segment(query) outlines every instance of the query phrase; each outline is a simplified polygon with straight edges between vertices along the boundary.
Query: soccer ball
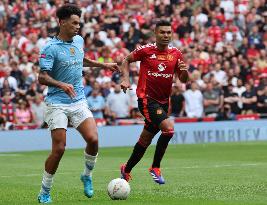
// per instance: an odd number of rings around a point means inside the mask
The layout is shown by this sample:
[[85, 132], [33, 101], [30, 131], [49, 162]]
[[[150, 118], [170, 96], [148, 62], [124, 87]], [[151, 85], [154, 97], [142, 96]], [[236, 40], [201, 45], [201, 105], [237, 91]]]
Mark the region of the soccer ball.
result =
[[107, 188], [108, 194], [112, 200], [125, 200], [128, 196], [130, 192], [130, 187], [129, 183], [125, 180], [120, 178], [116, 178], [116, 179], [111, 180]]

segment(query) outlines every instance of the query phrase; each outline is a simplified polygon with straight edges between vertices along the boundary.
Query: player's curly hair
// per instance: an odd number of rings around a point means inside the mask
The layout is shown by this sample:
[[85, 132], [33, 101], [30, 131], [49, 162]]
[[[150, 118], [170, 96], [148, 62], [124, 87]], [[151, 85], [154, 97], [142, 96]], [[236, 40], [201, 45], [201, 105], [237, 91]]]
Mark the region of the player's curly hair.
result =
[[66, 4], [61, 7], [57, 9], [56, 14], [56, 15], [59, 19], [60, 20], [64, 20], [70, 18], [71, 15], [76, 15], [80, 17], [81, 17], [81, 13], [82, 13], [80, 8], [74, 4]]

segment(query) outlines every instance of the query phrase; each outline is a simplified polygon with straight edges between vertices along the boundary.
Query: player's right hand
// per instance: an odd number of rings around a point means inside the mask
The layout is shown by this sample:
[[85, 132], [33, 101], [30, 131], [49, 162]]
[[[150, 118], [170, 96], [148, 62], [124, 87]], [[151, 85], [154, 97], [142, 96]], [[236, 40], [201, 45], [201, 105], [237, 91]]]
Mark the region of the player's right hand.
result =
[[131, 89], [131, 86], [129, 81], [125, 81], [123, 80], [120, 85], [121, 85], [121, 89], [122, 89], [125, 94], [127, 90], [127, 89]]
[[120, 69], [118, 65], [116, 64], [118, 63], [105, 63], [104, 66], [104, 68], [108, 69], [112, 71], [115, 71], [120, 72]]
[[75, 98], [76, 94], [76, 93], [72, 84], [63, 83], [63, 81], [60, 86], [61, 89], [72, 98]]

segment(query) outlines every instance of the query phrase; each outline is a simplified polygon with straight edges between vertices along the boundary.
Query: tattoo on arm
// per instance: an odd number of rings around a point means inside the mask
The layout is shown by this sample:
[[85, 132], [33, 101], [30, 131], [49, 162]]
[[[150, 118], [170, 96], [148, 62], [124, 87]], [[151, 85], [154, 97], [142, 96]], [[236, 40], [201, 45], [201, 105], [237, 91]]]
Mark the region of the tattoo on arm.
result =
[[83, 65], [87, 67], [103, 67], [103, 63], [93, 60], [85, 58], [83, 60]]
[[49, 86], [60, 87], [61, 82], [54, 79], [45, 71], [40, 71], [38, 78], [39, 83], [45, 85]]

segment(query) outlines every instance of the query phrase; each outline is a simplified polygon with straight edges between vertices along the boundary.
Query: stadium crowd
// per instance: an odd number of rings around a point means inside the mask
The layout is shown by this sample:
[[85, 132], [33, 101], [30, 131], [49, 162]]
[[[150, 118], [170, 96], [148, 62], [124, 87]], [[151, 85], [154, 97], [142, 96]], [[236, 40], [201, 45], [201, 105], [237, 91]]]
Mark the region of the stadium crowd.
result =
[[[170, 101], [170, 114], [175, 117], [200, 118], [204, 116], [210, 116], [219, 119], [234, 119], [237, 114], [267, 113], [267, 1], [263, 0], [158, 0], [72, 0], [68, 1], [60, 0], [1, 0], [0, 5], [0, 125], [1, 129], [29, 129], [43, 126], [43, 112], [45, 105], [43, 100], [47, 92], [46, 87], [39, 84], [37, 79], [39, 68], [38, 62], [39, 52], [46, 42], [57, 34], [58, 27], [55, 12], [56, 8], [67, 2], [77, 4], [82, 8], [81, 33], [85, 42], [85, 56], [101, 62], [115, 62], [120, 64], [125, 56], [137, 46], [156, 41], [152, 33], [154, 23], [160, 19], [170, 20], [174, 32], [172, 44], [183, 52], [184, 60], [189, 67], [191, 83], [187, 85], [174, 81], [172, 95]], [[113, 124], [116, 119], [141, 118], [137, 108], [137, 99], [135, 91], [138, 80], [139, 64], [135, 63], [130, 66], [130, 75], [132, 82], [132, 89], [125, 95], [120, 88], [120, 74], [96, 68], [85, 68], [84, 79], [85, 92], [89, 106], [95, 118], [108, 124]]]

